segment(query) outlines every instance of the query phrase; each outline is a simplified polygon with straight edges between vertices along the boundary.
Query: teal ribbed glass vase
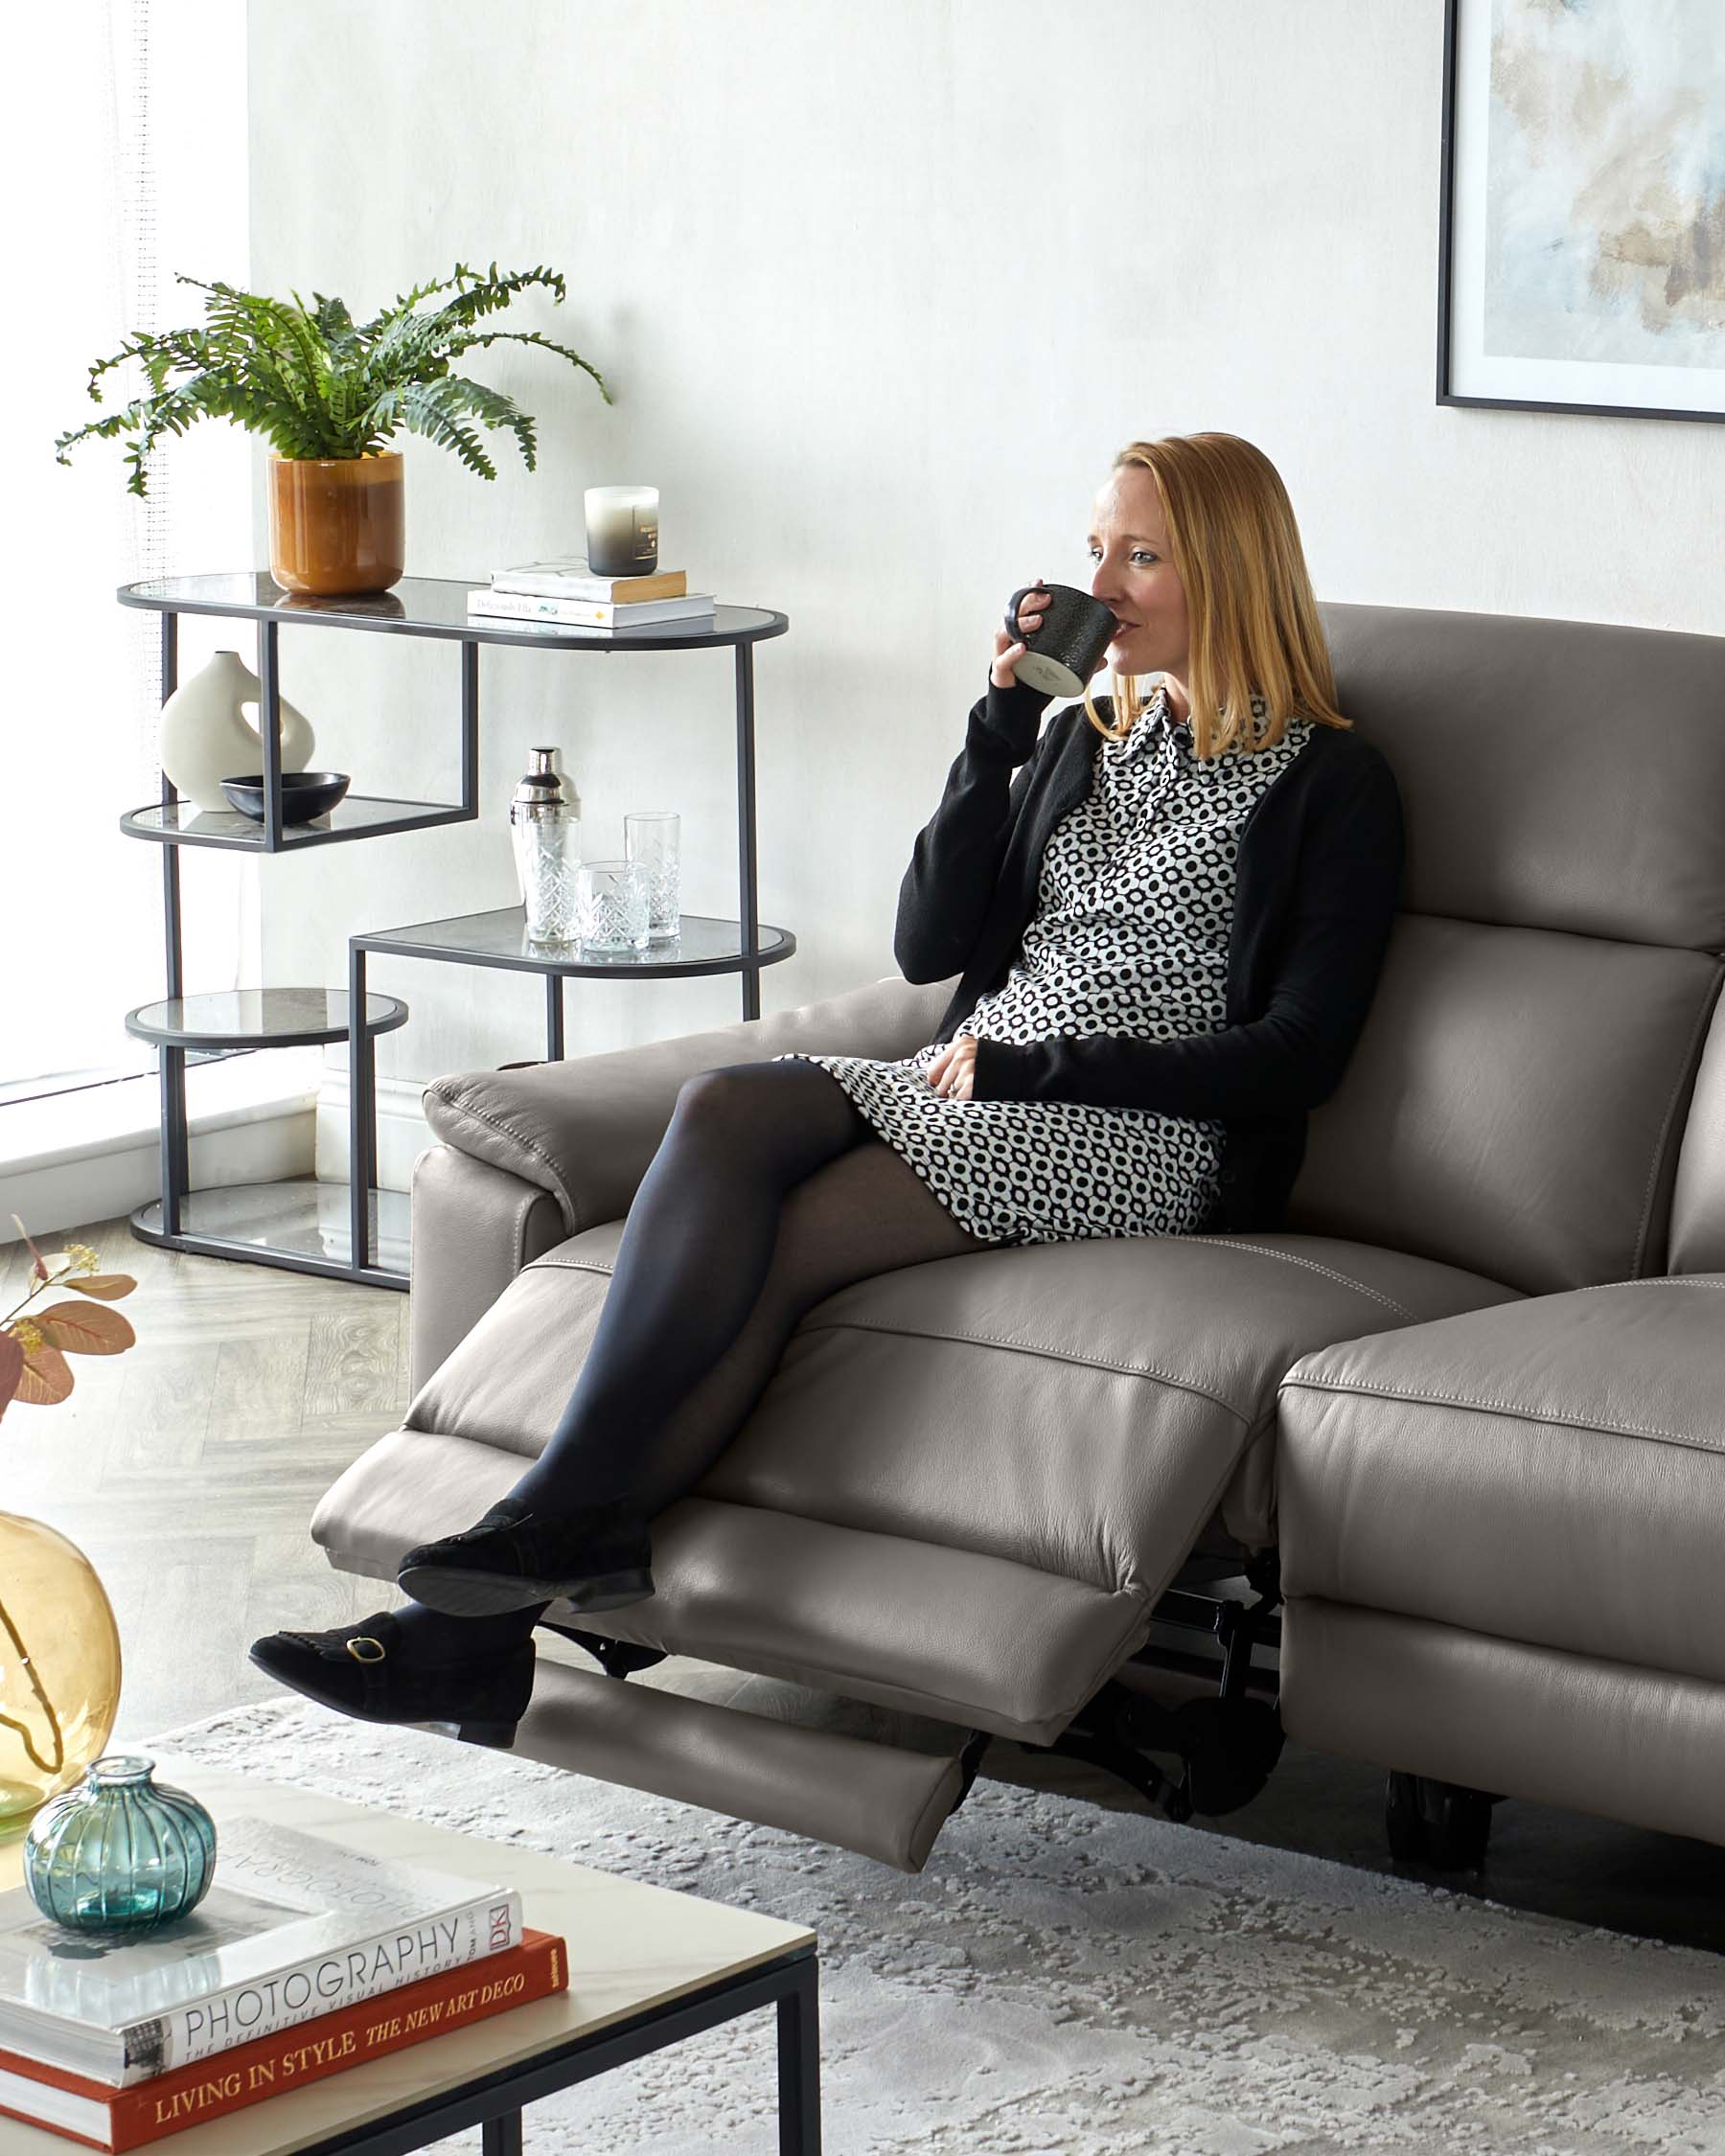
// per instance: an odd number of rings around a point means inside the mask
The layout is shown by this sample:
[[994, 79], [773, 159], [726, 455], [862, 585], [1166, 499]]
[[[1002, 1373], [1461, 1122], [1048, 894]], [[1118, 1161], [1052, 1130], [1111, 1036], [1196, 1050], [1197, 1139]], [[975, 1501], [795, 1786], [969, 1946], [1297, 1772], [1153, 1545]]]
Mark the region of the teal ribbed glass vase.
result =
[[183, 1790], [153, 1782], [153, 1760], [140, 1755], [105, 1755], [89, 1764], [82, 1781], [44, 1805], [32, 1820], [24, 1845], [25, 1883], [34, 1903], [48, 1917], [76, 1930], [109, 1933], [146, 1930], [185, 1916], [201, 1901], [213, 1879], [217, 1850], [216, 1825], [204, 1806]]

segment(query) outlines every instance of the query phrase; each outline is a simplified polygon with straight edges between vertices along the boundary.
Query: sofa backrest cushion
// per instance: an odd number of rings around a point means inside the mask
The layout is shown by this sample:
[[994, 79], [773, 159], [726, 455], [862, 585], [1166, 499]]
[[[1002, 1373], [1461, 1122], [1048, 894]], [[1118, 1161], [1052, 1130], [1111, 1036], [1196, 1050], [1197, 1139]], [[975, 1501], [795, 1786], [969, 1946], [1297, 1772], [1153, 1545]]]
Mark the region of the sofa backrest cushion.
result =
[[1674, 1187], [1669, 1236], [1669, 1272], [1677, 1274], [1725, 1271], [1725, 998], [1715, 1006], [1686, 1121]]
[[1403, 795], [1408, 845], [1399, 919], [1367, 1028], [1338, 1091], [1315, 1112], [1286, 1227], [1401, 1247], [1538, 1294], [1665, 1271], [1679, 1149], [1725, 954], [1725, 638], [1556, 620], [1333, 604], [1323, 607], [1343, 712], [1389, 759]]

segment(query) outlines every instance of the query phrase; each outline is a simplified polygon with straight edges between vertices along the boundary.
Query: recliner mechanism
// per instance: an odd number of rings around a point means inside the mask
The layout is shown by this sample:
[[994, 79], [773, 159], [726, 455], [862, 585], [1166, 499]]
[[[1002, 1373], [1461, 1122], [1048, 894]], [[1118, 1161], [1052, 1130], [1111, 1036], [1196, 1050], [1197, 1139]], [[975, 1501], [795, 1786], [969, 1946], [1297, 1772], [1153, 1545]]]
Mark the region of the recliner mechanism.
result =
[[993, 1739], [992, 1732], [974, 1728], [957, 1756], [961, 1777], [960, 1789], [952, 1808], [953, 1815], [963, 1805], [977, 1778], [982, 1758]]
[[[1132, 1659], [1139, 1663], [1217, 1679], [1216, 1694], [1169, 1705], [1115, 1679], [1105, 1684], [1052, 1744], [1025, 1748], [1076, 1757], [1118, 1776], [1172, 1821], [1182, 1823], [1196, 1813], [1218, 1817], [1247, 1804], [1265, 1785], [1285, 1741], [1274, 1697], [1252, 1696], [1268, 1686], [1268, 1673], [1252, 1668], [1253, 1646], [1278, 1637], [1279, 1577], [1275, 1552], [1231, 1567], [1231, 1577], [1243, 1571], [1256, 1597], [1250, 1603], [1172, 1587], [1157, 1601], [1152, 1622], [1207, 1633], [1222, 1644], [1221, 1661], [1159, 1644], [1147, 1646]], [[1167, 1772], [1150, 1754], [1178, 1760], [1178, 1773]]]

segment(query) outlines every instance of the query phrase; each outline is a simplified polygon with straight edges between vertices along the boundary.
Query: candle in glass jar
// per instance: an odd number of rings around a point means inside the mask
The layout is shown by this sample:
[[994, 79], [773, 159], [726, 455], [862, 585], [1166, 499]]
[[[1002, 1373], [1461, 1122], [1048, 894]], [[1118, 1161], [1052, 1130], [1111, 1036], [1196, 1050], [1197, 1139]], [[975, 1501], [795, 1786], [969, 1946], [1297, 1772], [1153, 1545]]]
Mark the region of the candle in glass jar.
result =
[[658, 490], [640, 486], [610, 486], [586, 489], [584, 493], [588, 569], [594, 576], [618, 577], [652, 574], [656, 568], [658, 549]]

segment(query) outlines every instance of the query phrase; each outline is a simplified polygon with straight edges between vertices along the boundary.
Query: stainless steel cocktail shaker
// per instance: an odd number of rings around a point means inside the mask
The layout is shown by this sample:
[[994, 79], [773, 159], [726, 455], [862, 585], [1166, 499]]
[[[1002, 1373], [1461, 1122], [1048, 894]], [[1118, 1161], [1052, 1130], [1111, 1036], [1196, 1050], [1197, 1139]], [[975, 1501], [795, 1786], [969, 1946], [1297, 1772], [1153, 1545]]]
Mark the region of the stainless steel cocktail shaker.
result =
[[538, 747], [530, 750], [531, 769], [519, 780], [509, 807], [512, 839], [529, 937], [536, 942], [573, 942], [576, 937], [576, 870], [580, 862], [580, 796], [556, 768], [557, 748]]

